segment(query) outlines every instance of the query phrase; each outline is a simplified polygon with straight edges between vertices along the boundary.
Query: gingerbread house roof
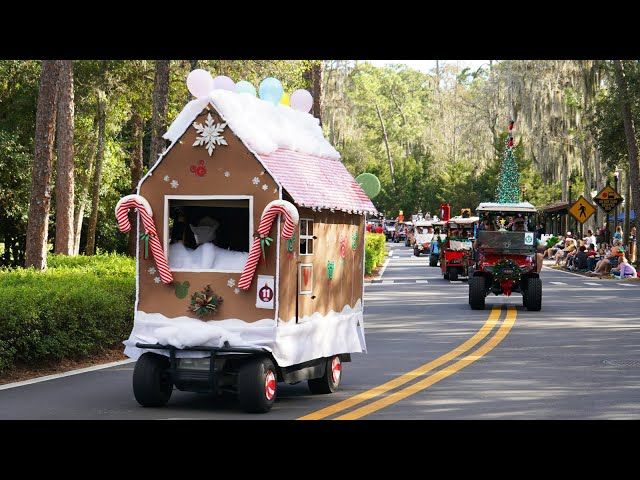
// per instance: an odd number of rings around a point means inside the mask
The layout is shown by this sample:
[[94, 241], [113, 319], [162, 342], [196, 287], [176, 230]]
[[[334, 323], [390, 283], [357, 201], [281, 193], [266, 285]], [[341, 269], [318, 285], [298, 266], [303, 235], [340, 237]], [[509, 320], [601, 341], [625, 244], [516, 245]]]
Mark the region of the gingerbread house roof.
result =
[[307, 113], [301, 112], [284, 105], [274, 105], [248, 94], [240, 94], [225, 90], [213, 90], [209, 96], [197, 99], [188, 103], [172, 123], [163, 137], [172, 143], [157, 161], [167, 153], [205, 108], [212, 106], [232, 131], [256, 157], [299, 206], [317, 209], [339, 210], [351, 213], [377, 214], [376, 208], [340, 160], [340, 155], [324, 136], [318, 119]]

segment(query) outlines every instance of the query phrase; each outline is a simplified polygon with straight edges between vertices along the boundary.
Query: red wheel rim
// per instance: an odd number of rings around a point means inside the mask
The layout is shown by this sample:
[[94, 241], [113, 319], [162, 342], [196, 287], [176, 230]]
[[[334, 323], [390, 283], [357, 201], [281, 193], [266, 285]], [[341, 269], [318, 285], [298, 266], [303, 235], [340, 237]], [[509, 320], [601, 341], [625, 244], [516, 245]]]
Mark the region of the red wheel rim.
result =
[[333, 358], [331, 366], [333, 382], [334, 384], [338, 384], [340, 379], [341, 371], [342, 368], [340, 358], [336, 356], [336, 357]]
[[276, 390], [276, 379], [272, 370], [267, 370], [265, 378], [265, 395], [268, 401], [274, 398]]

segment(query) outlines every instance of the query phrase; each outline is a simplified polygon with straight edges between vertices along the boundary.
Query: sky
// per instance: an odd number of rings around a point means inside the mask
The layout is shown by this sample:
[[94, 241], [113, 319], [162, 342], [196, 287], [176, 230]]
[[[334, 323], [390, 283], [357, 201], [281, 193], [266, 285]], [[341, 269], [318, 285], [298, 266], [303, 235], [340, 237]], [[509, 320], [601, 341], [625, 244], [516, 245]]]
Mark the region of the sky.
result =
[[[414, 69], [427, 73], [434, 69], [436, 64], [436, 60], [366, 60], [376, 66], [384, 66], [388, 64], [405, 64]], [[444, 63], [454, 63], [459, 62], [461, 68], [468, 67], [475, 69], [484, 64], [489, 62], [489, 60], [440, 60], [441, 65]]]

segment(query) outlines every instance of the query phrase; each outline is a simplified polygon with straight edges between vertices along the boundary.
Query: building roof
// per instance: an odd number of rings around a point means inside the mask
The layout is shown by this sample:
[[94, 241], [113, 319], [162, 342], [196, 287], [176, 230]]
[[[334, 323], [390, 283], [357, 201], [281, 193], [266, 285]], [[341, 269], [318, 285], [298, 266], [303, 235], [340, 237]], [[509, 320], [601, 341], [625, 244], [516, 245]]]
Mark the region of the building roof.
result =
[[513, 212], [534, 213], [537, 211], [535, 207], [528, 202], [506, 203], [485, 202], [480, 204], [475, 210], [481, 212], [485, 211], [504, 212]]
[[241, 94], [225, 90], [213, 90], [209, 96], [194, 100], [188, 103], [172, 123], [163, 137], [173, 142], [159, 159], [166, 154], [207, 106], [212, 105], [233, 132], [256, 157], [299, 206], [320, 209], [338, 210], [358, 214], [378, 214], [374, 205], [340, 160], [340, 155], [324, 136], [318, 119], [309, 114], [295, 110], [283, 105], [274, 105], [248, 94]]
[[568, 210], [571, 205], [568, 201], [556, 201], [538, 208], [541, 212], [550, 213], [564, 210]]
[[333, 160], [283, 149], [279, 149], [268, 155], [257, 155], [264, 165], [291, 196], [295, 203], [303, 207], [340, 210], [351, 213], [362, 213], [377, 214], [377, 210], [371, 201], [340, 160]]
[[457, 217], [452, 217], [448, 222], [448, 223], [464, 225], [467, 224], [472, 224], [478, 222], [479, 222], [479, 217], [475, 216], [469, 217], [455, 216]]

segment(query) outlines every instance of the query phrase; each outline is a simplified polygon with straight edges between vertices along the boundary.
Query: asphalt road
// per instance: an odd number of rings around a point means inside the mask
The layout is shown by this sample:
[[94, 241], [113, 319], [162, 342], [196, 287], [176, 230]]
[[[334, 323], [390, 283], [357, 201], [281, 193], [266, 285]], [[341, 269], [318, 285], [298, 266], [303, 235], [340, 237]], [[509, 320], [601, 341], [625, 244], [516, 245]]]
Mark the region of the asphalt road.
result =
[[380, 282], [365, 286], [365, 320], [368, 354], [353, 354], [351, 363], [344, 364], [341, 390], [331, 395], [311, 395], [304, 382], [294, 385], [279, 384], [278, 398], [271, 412], [261, 415], [243, 413], [233, 397], [217, 399], [209, 395], [174, 391], [167, 408], [142, 408], [135, 402], [131, 386], [133, 363], [0, 391], [0, 419], [240, 419], [265, 420], [311, 418], [337, 419], [640, 419], [640, 283], [624, 285], [616, 281], [592, 279], [544, 268], [543, 273], [543, 303], [541, 312], [530, 312], [522, 307], [521, 295], [488, 297], [485, 311], [472, 311], [469, 306], [467, 281], [451, 282], [443, 280], [439, 268], [428, 267], [427, 257], [413, 257], [411, 249], [392, 243], [393, 254]]

